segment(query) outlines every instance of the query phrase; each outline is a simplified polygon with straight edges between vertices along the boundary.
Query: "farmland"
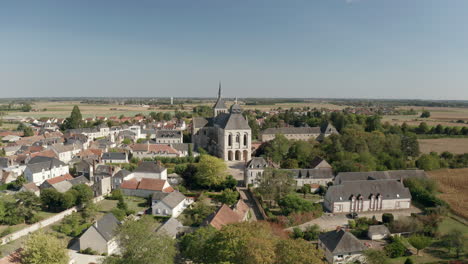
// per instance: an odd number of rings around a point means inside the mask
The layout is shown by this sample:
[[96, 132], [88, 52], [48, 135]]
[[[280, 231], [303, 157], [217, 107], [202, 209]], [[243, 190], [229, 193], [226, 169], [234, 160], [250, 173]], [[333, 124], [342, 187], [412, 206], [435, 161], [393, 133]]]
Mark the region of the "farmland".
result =
[[[446, 126], [468, 126], [468, 108], [442, 107], [416, 107], [409, 106], [405, 107], [399, 107], [398, 109], [402, 110], [406, 110], [413, 109], [419, 112], [415, 115], [389, 115], [383, 117], [382, 121], [400, 125], [405, 122], [409, 125], [414, 126], [418, 126], [422, 122], [426, 122], [430, 126], [435, 126], [439, 124]], [[431, 114], [430, 118], [420, 118], [420, 115], [423, 109], [428, 110]], [[459, 120], [462, 120], [466, 123], [458, 123]]]
[[436, 152], [440, 154], [445, 151], [448, 151], [455, 154], [461, 154], [468, 153], [468, 138], [442, 138], [438, 139], [418, 139], [420, 147], [420, 152], [427, 154], [431, 152]]
[[[6, 112], [6, 118], [15, 117], [31, 117], [36, 118], [47, 117], [64, 118], [69, 116], [74, 105], [78, 105], [84, 118], [99, 116], [107, 116], [105, 117], [125, 115], [126, 116], [134, 116], [139, 113], [144, 114], [149, 114], [150, 112], [167, 111], [174, 111], [160, 106], [152, 107], [137, 105], [103, 104], [93, 104], [83, 103], [79, 101], [36, 101], [32, 106], [35, 111], [29, 112]], [[316, 108], [325, 108], [335, 110], [343, 109], [345, 107], [319, 101], [313, 102], [304, 102], [298, 103], [294, 102], [288, 103], [278, 103], [254, 105], [243, 105], [243, 109], [250, 110], [259, 109], [265, 111], [280, 107], [284, 109], [288, 109], [292, 107], [299, 108], [305, 107]], [[191, 111], [196, 105], [205, 105], [212, 106], [214, 103], [214, 99], [196, 103], [184, 104], [182, 109], [179, 104], [177, 106], [179, 111]], [[227, 105], [231, 105], [234, 101], [225, 100]], [[169, 105], [163, 105], [167, 107]]]
[[467, 197], [468, 189], [468, 168], [464, 168], [462, 169], [444, 169], [433, 171], [428, 172], [430, 178], [434, 179], [438, 184], [439, 190], [442, 193], [438, 196], [449, 204], [454, 213], [468, 220], [468, 201]]

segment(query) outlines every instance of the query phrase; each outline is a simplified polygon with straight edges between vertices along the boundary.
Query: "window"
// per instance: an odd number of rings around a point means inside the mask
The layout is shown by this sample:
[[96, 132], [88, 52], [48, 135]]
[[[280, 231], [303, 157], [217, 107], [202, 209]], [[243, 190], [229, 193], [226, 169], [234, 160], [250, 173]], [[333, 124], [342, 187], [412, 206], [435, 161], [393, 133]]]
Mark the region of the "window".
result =
[[238, 133], [236, 136], [236, 143], [239, 143], [240, 141], [240, 136]]
[[228, 137], [228, 146], [232, 146], [232, 136], [231, 133]]
[[244, 137], [243, 142], [244, 146], [247, 146], [248, 142], [247, 134], [244, 134]]

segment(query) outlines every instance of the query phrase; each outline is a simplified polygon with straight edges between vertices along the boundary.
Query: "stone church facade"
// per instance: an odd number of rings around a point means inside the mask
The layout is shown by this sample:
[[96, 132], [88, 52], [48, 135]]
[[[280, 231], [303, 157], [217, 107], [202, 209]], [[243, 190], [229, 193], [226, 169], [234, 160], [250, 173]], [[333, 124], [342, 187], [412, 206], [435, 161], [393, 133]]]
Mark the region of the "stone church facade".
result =
[[209, 118], [199, 117], [194, 117], [192, 127], [192, 139], [195, 149], [202, 148], [212, 154], [226, 161], [246, 161], [250, 160], [251, 154], [251, 143], [252, 133], [247, 121], [242, 114], [242, 108], [236, 102], [228, 109], [221, 95], [221, 84], [219, 87], [218, 98], [213, 108], [213, 117]]

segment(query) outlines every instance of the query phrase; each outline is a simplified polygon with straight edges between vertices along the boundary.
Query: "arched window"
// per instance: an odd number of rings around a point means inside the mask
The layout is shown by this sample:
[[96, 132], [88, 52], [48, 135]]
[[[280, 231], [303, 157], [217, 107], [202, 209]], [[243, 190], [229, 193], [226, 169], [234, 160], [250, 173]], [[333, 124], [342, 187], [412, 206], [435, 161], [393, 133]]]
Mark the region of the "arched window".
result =
[[240, 136], [238, 133], [236, 136], [236, 143], [239, 143], [240, 141]]
[[232, 146], [232, 136], [233, 135], [229, 134], [228, 139], [228, 146]]
[[247, 146], [248, 144], [248, 139], [247, 134], [244, 134], [243, 142], [244, 146]]

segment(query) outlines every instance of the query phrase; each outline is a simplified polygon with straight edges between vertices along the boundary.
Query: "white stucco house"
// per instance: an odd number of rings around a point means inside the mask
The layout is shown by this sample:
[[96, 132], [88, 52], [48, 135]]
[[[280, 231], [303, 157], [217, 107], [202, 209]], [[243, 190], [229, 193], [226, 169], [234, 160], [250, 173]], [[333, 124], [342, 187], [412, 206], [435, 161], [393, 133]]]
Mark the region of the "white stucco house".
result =
[[63, 162], [55, 158], [46, 157], [38, 156], [31, 159], [27, 165], [24, 171], [24, 175], [28, 183], [29, 182], [33, 182], [37, 185], [42, 184], [45, 180], [53, 178], [59, 176], [64, 175], [69, 173], [69, 166]]
[[176, 191], [169, 193], [158, 192], [153, 194], [152, 199], [152, 215], [163, 216], [178, 217], [189, 205], [193, 203], [193, 198], [188, 198], [181, 193]]

